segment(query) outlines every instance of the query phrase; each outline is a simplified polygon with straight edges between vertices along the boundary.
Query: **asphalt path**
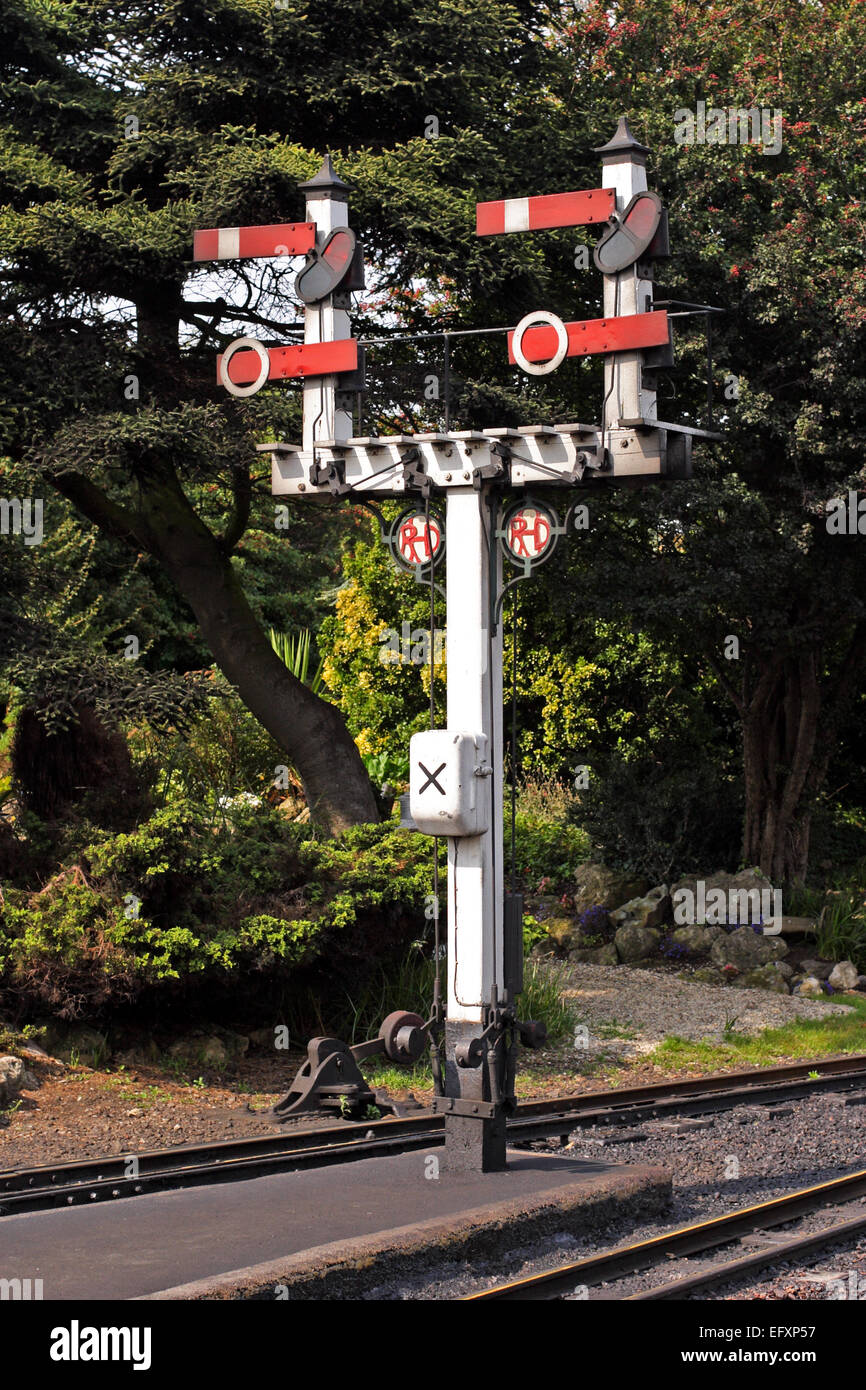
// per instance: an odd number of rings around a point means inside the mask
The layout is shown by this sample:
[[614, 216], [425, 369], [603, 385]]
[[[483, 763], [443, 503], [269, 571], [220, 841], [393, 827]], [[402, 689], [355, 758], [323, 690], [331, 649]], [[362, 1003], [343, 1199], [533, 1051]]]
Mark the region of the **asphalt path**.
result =
[[436, 1167], [422, 1151], [236, 1182], [0, 1218], [0, 1278], [42, 1279], [44, 1299], [123, 1300], [303, 1251], [316, 1246], [454, 1214], [499, 1201], [524, 1198], [566, 1183], [590, 1183], [601, 1174], [614, 1178], [614, 1165], [521, 1152], [512, 1153], [506, 1173], [475, 1175], [442, 1173], [438, 1179], [427, 1176]]

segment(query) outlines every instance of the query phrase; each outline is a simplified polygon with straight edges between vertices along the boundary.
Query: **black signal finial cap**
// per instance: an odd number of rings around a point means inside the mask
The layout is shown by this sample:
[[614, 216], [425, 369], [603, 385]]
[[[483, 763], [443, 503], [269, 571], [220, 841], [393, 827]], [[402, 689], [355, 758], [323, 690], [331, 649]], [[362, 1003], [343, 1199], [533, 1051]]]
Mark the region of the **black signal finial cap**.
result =
[[623, 115], [619, 119], [616, 131], [612, 139], [602, 146], [593, 148], [593, 152], [600, 154], [604, 163], [622, 160], [628, 158], [635, 162], [645, 163], [649, 148], [638, 141], [630, 130], [627, 117]]
[[315, 194], [327, 196], [339, 201], [345, 201], [350, 188], [336, 172], [329, 152], [324, 158], [319, 171], [310, 179], [298, 184], [298, 189]]

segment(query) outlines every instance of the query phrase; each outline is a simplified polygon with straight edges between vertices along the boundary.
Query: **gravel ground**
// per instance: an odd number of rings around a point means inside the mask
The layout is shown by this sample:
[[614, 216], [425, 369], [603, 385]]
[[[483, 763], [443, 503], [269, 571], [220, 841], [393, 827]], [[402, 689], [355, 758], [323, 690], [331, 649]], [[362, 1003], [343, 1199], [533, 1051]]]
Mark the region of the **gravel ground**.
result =
[[[552, 1268], [617, 1244], [643, 1239], [703, 1218], [716, 1216], [866, 1167], [866, 1104], [845, 1104], [842, 1096], [827, 1095], [766, 1106], [744, 1106], [700, 1119], [700, 1126], [677, 1130], [682, 1121], [644, 1123], [639, 1132], [645, 1139], [617, 1144], [615, 1128], [599, 1127], [577, 1131], [567, 1147], [570, 1155], [626, 1163], [661, 1163], [673, 1174], [673, 1203], [670, 1211], [655, 1221], [636, 1226], [613, 1222], [590, 1241], [564, 1232], [542, 1245], [516, 1246], [507, 1264], [443, 1265], [405, 1285], [371, 1289], [369, 1299], [458, 1299], [467, 1293], [511, 1279]], [[826, 1299], [827, 1285], [802, 1277], [812, 1269], [805, 1263], [795, 1271], [760, 1273], [747, 1288], [766, 1287], [765, 1298], [789, 1296], [774, 1290], [797, 1279], [798, 1298]], [[641, 1276], [633, 1276], [605, 1290], [592, 1291], [591, 1297], [621, 1298], [648, 1284]], [[838, 1212], [825, 1211], [814, 1221], [818, 1226], [854, 1215], [865, 1203], [853, 1203]], [[649, 1282], [664, 1283], [689, 1266], [687, 1261], [667, 1263]], [[696, 1298], [725, 1298], [726, 1291], [710, 1290]], [[834, 1257], [839, 1268], [855, 1268], [844, 1255]], [[829, 1256], [817, 1254], [817, 1266], [830, 1268]], [[738, 1283], [735, 1296], [752, 1297]], [[545, 1151], [561, 1152], [557, 1146], [547, 1145]]]
[[813, 1301], [866, 1301], [866, 1237], [862, 1237], [843, 1249], [836, 1247], [818, 1256], [812, 1265], [798, 1264], [781, 1266], [778, 1270], [762, 1274], [751, 1286], [721, 1287], [715, 1296], [733, 1301], [774, 1300], [779, 1299]]
[[574, 1000], [576, 1011], [589, 1030], [589, 1051], [611, 1051], [610, 1025], [612, 1021], [640, 1037], [616, 1041], [615, 1048], [620, 1056], [639, 1056], [650, 1052], [671, 1033], [688, 1039], [721, 1041], [726, 1024], [735, 1016], [737, 1034], [756, 1035], [766, 1028], [780, 1027], [796, 1018], [819, 1019], [830, 1013], [845, 1013], [845, 1005], [776, 994], [769, 991], [694, 983], [660, 971], [575, 963], [570, 969], [570, 982], [564, 993]]

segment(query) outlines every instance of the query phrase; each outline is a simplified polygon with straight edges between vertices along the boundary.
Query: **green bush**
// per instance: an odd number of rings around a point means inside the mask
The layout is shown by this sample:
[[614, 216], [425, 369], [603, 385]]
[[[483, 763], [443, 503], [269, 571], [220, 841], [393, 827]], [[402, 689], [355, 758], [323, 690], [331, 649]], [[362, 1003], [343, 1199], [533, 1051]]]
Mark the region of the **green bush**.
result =
[[183, 730], [156, 739], [146, 727], [137, 728], [131, 735], [132, 746], [139, 760], [154, 771], [155, 790], [162, 801], [189, 800], [211, 808], [222, 800], [246, 793], [263, 796], [274, 783], [277, 767], [285, 765], [286, 757], [275, 741], [246, 707], [222, 676], [213, 674], [214, 695], [206, 713], [190, 717]]
[[135, 999], [143, 993], [177, 988], [189, 992], [252, 977], [290, 986], [298, 970], [320, 969], [324, 987], [339, 990], [347, 980], [355, 987], [374, 967], [399, 957], [410, 939], [422, 937], [428, 925], [425, 908], [432, 881], [430, 841], [389, 824], [358, 827], [331, 841], [318, 841], [267, 806], [234, 806], [217, 819], [191, 803], [178, 801], [160, 809], [133, 832], [94, 839], [38, 893], [9, 886], [0, 905], [0, 989], [15, 990], [27, 1009], [50, 1004], [54, 1012], [68, 1014]]
[[[541, 814], [532, 814], [518, 811], [515, 821], [515, 870], [525, 890], [539, 892], [554, 893], [573, 881], [576, 867], [587, 856], [590, 842], [585, 832], [575, 824], [561, 824], [547, 819]], [[506, 873], [510, 868], [510, 827], [506, 824]]]

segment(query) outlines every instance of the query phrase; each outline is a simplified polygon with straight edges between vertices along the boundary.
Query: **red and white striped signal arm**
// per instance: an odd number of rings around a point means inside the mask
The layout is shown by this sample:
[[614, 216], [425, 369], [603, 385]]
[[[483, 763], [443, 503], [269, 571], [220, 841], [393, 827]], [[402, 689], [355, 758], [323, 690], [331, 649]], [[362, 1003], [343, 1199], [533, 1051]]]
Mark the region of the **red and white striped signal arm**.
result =
[[[358, 339], [351, 338], [315, 343], [307, 343], [266, 348], [269, 361], [268, 379], [272, 380], [290, 377], [309, 377], [336, 374], [358, 370]], [[228, 364], [228, 378], [236, 385], [244, 385], [256, 380], [261, 369], [257, 353], [247, 348], [233, 354]], [[221, 354], [217, 359], [217, 381], [220, 382], [220, 364], [222, 360]]]
[[613, 189], [593, 189], [480, 203], [476, 204], [476, 235], [485, 236], [590, 224], [608, 221], [615, 209], [615, 194]]
[[312, 221], [262, 226], [223, 228], [199, 230], [194, 233], [193, 260], [202, 261], [302, 255], [311, 252], [315, 246], [316, 226]]
[[[567, 356], [581, 356], [662, 346], [669, 341], [668, 315], [665, 311], [657, 310], [652, 312], [601, 319], [571, 322], [564, 324], [568, 339]], [[557, 334], [555, 329], [546, 325], [528, 328], [524, 334], [521, 346], [523, 354], [530, 362], [540, 362], [552, 358], [557, 348]], [[514, 332], [508, 332], [509, 362], [516, 363], [512, 347]]]

